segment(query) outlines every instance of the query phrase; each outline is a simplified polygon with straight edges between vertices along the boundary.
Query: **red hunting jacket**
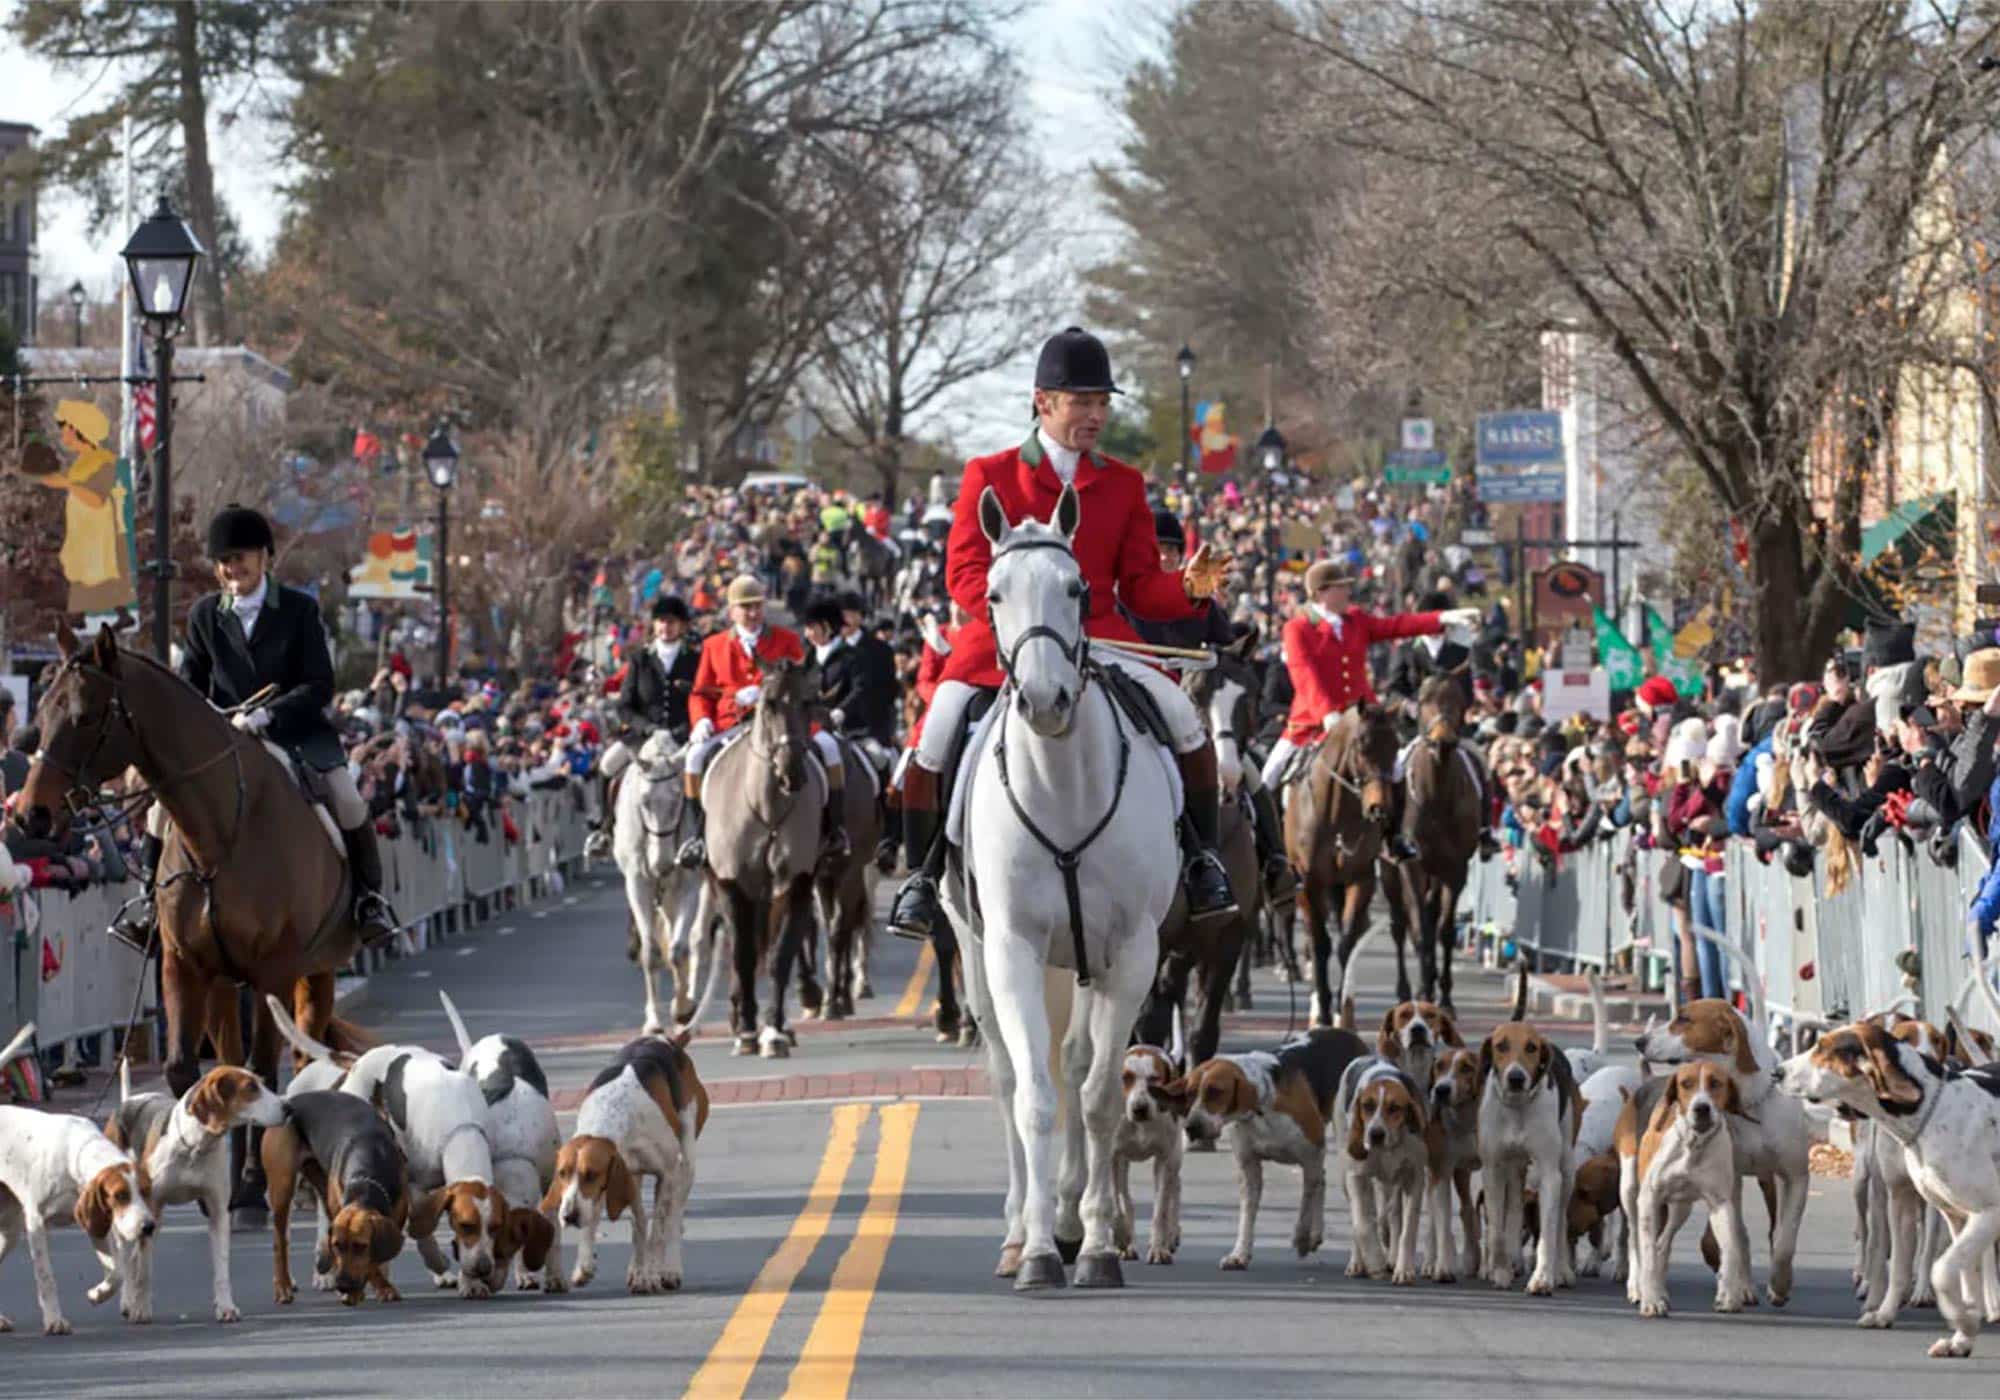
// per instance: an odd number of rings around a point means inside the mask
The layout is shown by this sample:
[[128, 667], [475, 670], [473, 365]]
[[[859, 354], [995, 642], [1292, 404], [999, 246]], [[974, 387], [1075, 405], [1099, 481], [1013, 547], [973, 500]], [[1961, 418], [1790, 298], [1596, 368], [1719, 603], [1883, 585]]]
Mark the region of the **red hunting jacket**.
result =
[[1373, 703], [1377, 699], [1370, 680], [1367, 654], [1371, 643], [1441, 632], [1440, 613], [1377, 615], [1352, 607], [1341, 614], [1341, 634], [1337, 639], [1331, 625], [1303, 612], [1286, 623], [1282, 633], [1282, 651], [1295, 693], [1283, 737], [1297, 744], [1315, 743], [1323, 732], [1324, 719], [1357, 703]]
[[749, 656], [734, 626], [708, 636], [702, 644], [688, 709], [690, 726], [705, 718], [712, 719], [717, 732], [727, 732], [748, 716], [736, 703], [735, 695], [741, 688], [762, 684], [762, 665], [778, 661], [802, 662], [805, 654], [798, 634], [787, 629], [767, 624], [759, 638], [755, 658]]
[[[1090, 588], [1090, 609], [1084, 629], [1092, 637], [1129, 641], [1141, 640], [1117, 610], [1119, 602], [1139, 617], [1167, 622], [1193, 616], [1198, 606], [1187, 597], [1179, 574], [1162, 570], [1152, 514], [1138, 470], [1094, 451], [1080, 458], [1075, 479], [1081, 519], [1072, 546]], [[995, 490], [1010, 522], [1052, 517], [1062, 484], [1046, 458], [1038, 436], [1032, 434], [1020, 447], [967, 462], [947, 547], [946, 580], [949, 594], [972, 618], [952, 633], [952, 650], [940, 679], [996, 688], [1004, 682], [988, 618], [987, 575], [992, 551], [978, 521], [978, 502], [988, 485]]]

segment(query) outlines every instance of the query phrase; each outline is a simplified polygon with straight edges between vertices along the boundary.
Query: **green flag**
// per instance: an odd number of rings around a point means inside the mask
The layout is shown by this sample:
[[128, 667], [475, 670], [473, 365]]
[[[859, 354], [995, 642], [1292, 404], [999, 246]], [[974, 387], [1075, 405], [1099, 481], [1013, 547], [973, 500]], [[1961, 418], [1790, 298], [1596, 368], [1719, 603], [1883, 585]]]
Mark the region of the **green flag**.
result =
[[1644, 677], [1644, 667], [1640, 653], [1623, 635], [1616, 625], [1601, 608], [1593, 606], [1599, 656], [1607, 674], [1609, 686], [1613, 691], [1636, 689]]
[[1678, 657], [1673, 650], [1674, 631], [1649, 603], [1645, 608], [1657, 672], [1672, 681], [1679, 695], [1686, 699], [1700, 698], [1704, 688], [1704, 671], [1698, 661]]

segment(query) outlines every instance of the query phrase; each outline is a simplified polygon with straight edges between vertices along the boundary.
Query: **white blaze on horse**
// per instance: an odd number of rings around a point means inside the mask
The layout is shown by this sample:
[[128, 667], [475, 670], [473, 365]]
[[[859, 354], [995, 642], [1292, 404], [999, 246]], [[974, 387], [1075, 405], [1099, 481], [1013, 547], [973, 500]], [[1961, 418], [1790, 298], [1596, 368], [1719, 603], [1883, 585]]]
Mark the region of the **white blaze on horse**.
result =
[[[960, 781], [971, 784], [961, 852], [943, 887], [953, 923], [971, 939], [966, 967], [970, 1003], [984, 1033], [1008, 1146], [1007, 1230], [998, 1273], [1015, 1276], [1017, 1290], [1059, 1287], [1066, 1281], [1056, 1238], [1080, 1239], [1077, 1286], [1120, 1286], [1112, 1167], [1113, 1139], [1121, 1111], [1119, 1073], [1128, 1037], [1156, 970], [1159, 927], [1176, 893], [1180, 872], [1171, 763], [1121, 715], [1101, 678], [1084, 642], [1084, 582], [1070, 543], [1079, 523], [1079, 496], [1066, 486], [1050, 522], [1009, 523], [995, 492], [980, 498], [979, 521], [994, 550], [988, 574], [990, 616], [1007, 683]], [[1059, 1039], [1065, 1127], [1059, 1188], [1057, 1178], [1057, 1088], [1051, 1073], [1051, 1042]]]
[[684, 1025], [693, 1018], [692, 987], [688, 974], [701, 891], [698, 875], [680, 868], [675, 861], [685, 800], [683, 790], [684, 753], [663, 729], [648, 738], [623, 778], [614, 812], [613, 855], [624, 881], [627, 900], [637, 931], [639, 960], [645, 985], [645, 1018], [641, 1032], [652, 1035], [665, 1032], [656, 995], [659, 965], [664, 959], [672, 982], [672, 1008], [676, 1022]]

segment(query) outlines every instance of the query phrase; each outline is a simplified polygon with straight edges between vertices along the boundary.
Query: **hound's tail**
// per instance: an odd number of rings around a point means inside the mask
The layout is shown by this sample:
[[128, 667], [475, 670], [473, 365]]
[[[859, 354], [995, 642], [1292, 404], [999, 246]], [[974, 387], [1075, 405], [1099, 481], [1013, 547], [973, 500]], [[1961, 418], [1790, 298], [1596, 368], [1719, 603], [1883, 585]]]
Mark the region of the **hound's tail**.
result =
[[1336, 1024], [1337, 1028], [1352, 1031], [1357, 1029], [1357, 1020], [1355, 998], [1350, 994], [1344, 994], [1341, 999]]
[[267, 994], [265, 1000], [278, 1031], [293, 1048], [308, 1060], [336, 1060], [338, 1053], [335, 1049], [309, 1036], [300, 1029], [280, 1001], [274, 996]]
[[1526, 960], [1521, 958], [1516, 965], [1517, 979], [1515, 997], [1509, 1020], [1517, 1022], [1526, 1020], [1529, 996], [1529, 973]]
[[[2000, 993], [1996, 993], [1992, 980], [1996, 966], [2000, 961], [2000, 950], [1996, 950], [1986, 961], [1975, 968], [1975, 979], [1996, 1027], [2000, 1029]], [[4, 1063], [5, 1056], [0, 1054], [0, 1063]]]
[[1979, 1063], [1972, 1058], [1980, 1052], [1977, 1042], [1972, 1038], [1963, 1022], [1957, 1009], [1953, 1007], [1947, 1007], [1946, 1014], [1949, 1034], [1959, 1049], [1960, 1054], [1968, 1064], [1975, 1068], [1979, 1067]]
[[1719, 948], [1739, 969], [1751, 999], [1753, 1019], [1760, 1029], [1768, 1024], [1765, 980], [1751, 961], [1729, 940], [1704, 927], [1695, 924], [1694, 932], [1701, 939]]
[[128, 1055], [120, 1054], [118, 1061], [119, 1087], [119, 1102], [122, 1107], [131, 1097], [130, 1083], [130, 1061]]
[[459, 1012], [450, 996], [441, 988], [439, 992], [440, 1001], [458, 1042], [461, 1065], [472, 1056], [473, 1041]]
[[1177, 1074], [1186, 1074], [1190, 1066], [1186, 1064], [1187, 1048], [1182, 1010], [1177, 1003], [1171, 1009], [1171, 1028], [1170, 1041], [1167, 1052]]
[[1594, 1055], [1601, 1057], [1608, 1053], [1608, 1014], [1599, 973], [1595, 969], [1587, 970], [1587, 981], [1592, 1003], [1593, 1027], [1592, 1051]]
[[36, 1032], [36, 1022], [30, 1021], [22, 1026], [0, 1051], [0, 1068], [25, 1053]]

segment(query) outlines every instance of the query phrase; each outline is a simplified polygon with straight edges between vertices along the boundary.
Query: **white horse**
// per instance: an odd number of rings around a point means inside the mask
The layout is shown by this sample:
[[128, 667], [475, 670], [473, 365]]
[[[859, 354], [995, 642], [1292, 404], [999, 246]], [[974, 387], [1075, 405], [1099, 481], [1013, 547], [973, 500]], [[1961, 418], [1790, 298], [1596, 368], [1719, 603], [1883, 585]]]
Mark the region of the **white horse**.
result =
[[691, 932], [696, 925], [700, 896], [699, 879], [675, 864], [683, 805], [683, 755], [663, 729], [650, 735], [623, 777], [614, 812], [613, 855], [625, 881], [627, 901], [638, 931], [639, 959], [645, 986], [644, 1034], [661, 1034], [665, 1030], [656, 996], [657, 970], [666, 961], [673, 981], [673, 1008], [677, 1023], [692, 1020]]
[[[1156, 971], [1158, 935], [1180, 878], [1173, 791], [1166, 760], [1148, 751], [1091, 670], [1085, 663], [1083, 579], [1070, 545], [1081, 514], [1077, 493], [1066, 486], [1050, 522], [1010, 523], [991, 489], [979, 501], [979, 522], [994, 551], [988, 575], [990, 614], [1007, 681], [991, 719], [991, 735], [961, 780], [971, 784], [962, 866], [949, 872], [944, 892], [953, 921], [971, 940], [965, 964], [970, 1006], [983, 1034], [1008, 1145], [1007, 1229], [997, 1272], [1024, 1291], [1065, 1285], [1057, 1240], [1080, 1241], [1077, 1286], [1122, 1287], [1114, 1229], [1113, 1137], [1120, 1114], [1119, 1071], [1131, 1029]], [[1049, 845], [1071, 854], [1088, 982], [1079, 979], [1068, 884]], [[1057, 1098], [1049, 1050], [1059, 1040], [1065, 1123], [1059, 1201], [1056, 1154]]]

